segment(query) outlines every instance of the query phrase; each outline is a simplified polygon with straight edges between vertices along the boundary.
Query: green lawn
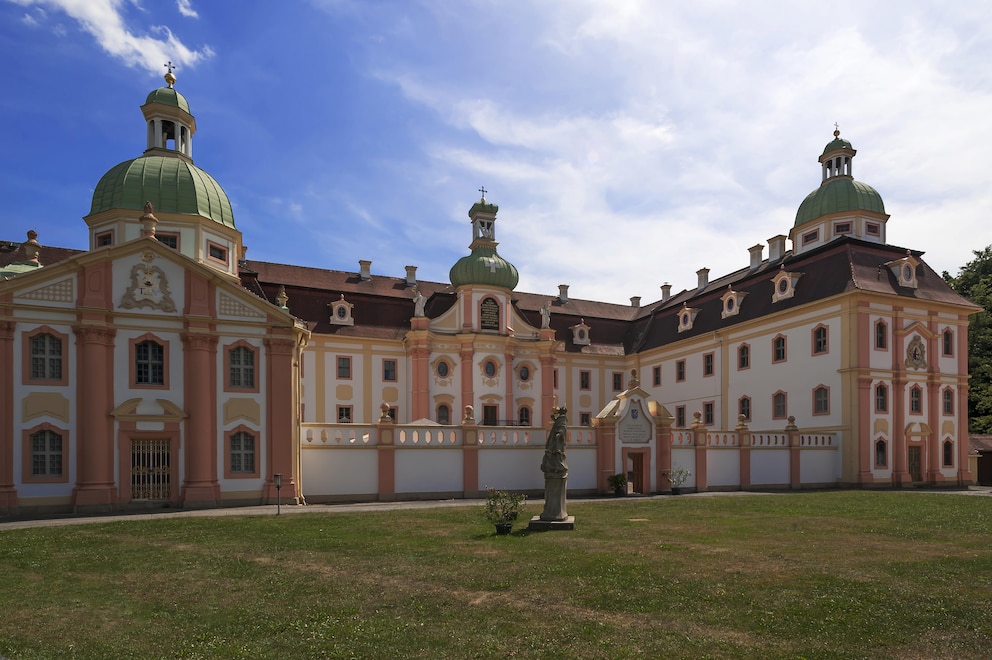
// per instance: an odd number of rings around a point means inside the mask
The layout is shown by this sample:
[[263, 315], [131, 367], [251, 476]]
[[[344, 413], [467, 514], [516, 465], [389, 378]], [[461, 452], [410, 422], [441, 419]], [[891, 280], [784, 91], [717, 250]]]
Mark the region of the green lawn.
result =
[[[900, 492], [847, 491], [731, 497], [679, 497], [569, 502], [569, 513], [576, 516], [575, 531], [494, 535], [479, 506], [400, 511], [209, 518], [174, 518], [0, 531], [0, 655], [15, 659], [61, 657], [99, 658], [522, 657], [588, 658], [663, 657], [989, 657], [992, 653], [992, 501], [991, 497]], [[540, 512], [537, 504], [529, 504], [522, 519]]]

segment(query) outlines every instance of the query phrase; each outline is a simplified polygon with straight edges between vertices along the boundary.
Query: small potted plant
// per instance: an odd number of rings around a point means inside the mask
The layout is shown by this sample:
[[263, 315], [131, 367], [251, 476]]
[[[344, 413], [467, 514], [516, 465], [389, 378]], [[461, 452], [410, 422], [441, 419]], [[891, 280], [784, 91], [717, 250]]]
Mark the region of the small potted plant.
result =
[[666, 475], [671, 485], [671, 493], [678, 496], [681, 492], [681, 487], [687, 480], [691, 476], [691, 472], [683, 467], [679, 466], [668, 471]]
[[525, 499], [524, 495], [494, 488], [488, 486], [486, 490], [485, 518], [495, 525], [497, 535], [505, 535], [511, 532], [513, 522], [517, 519], [520, 508]]
[[627, 478], [625, 474], [621, 473], [617, 473], [608, 477], [608, 485], [613, 489], [614, 495], [621, 496], [626, 494], [627, 482]]

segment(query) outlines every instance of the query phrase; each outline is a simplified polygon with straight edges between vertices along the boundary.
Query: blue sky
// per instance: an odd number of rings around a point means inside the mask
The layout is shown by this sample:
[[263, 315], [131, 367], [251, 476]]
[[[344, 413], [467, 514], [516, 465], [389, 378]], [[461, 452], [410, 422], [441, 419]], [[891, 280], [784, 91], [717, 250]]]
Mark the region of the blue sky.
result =
[[105, 171], [144, 150], [145, 128], [139, 108], [148, 92], [162, 85], [165, 61], [176, 63], [177, 89], [187, 97], [197, 121], [193, 159], [220, 182], [229, 195], [251, 259], [357, 271], [359, 259], [372, 259], [372, 274], [403, 277], [405, 265], [417, 265], [419, 278], [447, 282], [449, 266], [466, 253], [471, 236], [466, 213], [485, 185], [489, 201], [498, 204], [498, 252], [521, 270], [519, 290], [556, 295], [558, 283], [570, 284], [570, 297], [626, 303], [632, 295], [657, 301], [662, 283], [694, 288], [698, 268], [709, 267], [712, 279], [748, 264], [747, 248], [791, 229], [800, 201], [821, 182], [818, 158], [836, 123], [858, 151], [854, 177], [875, 187], [886, 201], [889, 243], [924, 250], [932, 268], [954, 272], [992, 240], [992, 66], [992, 4], [900, 1], [767, 2], [616, 0], [304, 0], [277, 2], [178, 0], [0, 0], [0, 58], [3, 64], [0, 122], [7, 127], [0, 164], [0, 239], [19, 241], [33, 227], [44, 245], [84, 248], [91, 190]]

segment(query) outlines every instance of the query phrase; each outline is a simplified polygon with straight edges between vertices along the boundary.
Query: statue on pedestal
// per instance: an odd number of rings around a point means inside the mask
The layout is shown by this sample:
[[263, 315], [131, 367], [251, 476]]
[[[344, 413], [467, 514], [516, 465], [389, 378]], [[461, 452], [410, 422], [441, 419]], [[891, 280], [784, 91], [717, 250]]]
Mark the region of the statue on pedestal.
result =
[[560, 407], [554, 410], [552, 414], [553, 424], [547, 438], [541, 469], [545, 476], [545, 507], [540, 517], [540, 521], [565, 521], [568, 517], [566, 506], [566, 486], [568, 471], [565, 452], [565, 446], [567, 430], [566, 408]]

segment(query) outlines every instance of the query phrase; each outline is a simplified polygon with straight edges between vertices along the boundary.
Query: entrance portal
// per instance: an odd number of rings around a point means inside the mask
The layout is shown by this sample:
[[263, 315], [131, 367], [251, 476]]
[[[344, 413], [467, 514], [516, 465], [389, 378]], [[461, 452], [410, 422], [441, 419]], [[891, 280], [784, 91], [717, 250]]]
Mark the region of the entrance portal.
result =
[[908, 446], [908, 460], [909, 472], [912, 482], [922, 482], [922, 448], [918, 446]]
[[170, 484], [171, 478], [170, 449], [168, 440], [132, 440], [131, 447], [131, 500], [169, 500], [171, 493]]

